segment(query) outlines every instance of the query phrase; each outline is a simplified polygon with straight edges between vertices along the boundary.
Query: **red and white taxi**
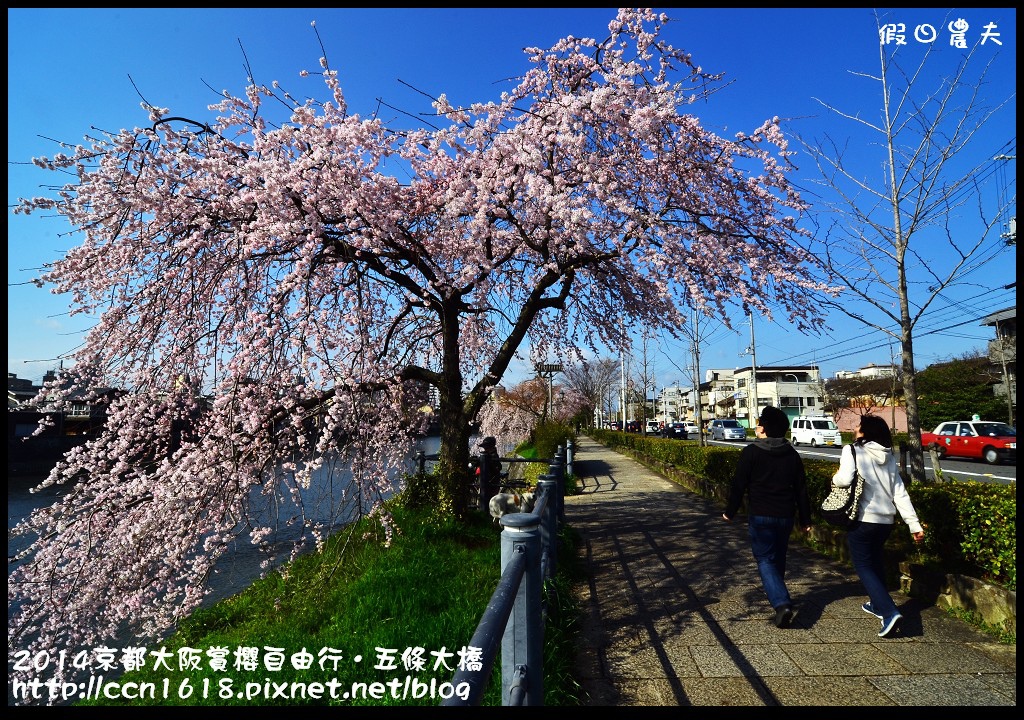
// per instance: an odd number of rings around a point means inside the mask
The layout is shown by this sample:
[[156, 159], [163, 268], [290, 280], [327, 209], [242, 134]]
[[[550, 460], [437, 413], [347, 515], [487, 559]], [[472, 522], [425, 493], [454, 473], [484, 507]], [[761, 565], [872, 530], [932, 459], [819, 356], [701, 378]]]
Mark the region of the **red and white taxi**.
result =
[[941, 423], [933, 432], [921, 432], [922, 447], [926, 450], [934, 446], [940, 456], [961, 457], [979, 459], [991, 464], [996, 464], [1001, 462], [1016, 463], [1016, 433], [1014, 427], [1000, 422], [977, 420], [955, 421]]

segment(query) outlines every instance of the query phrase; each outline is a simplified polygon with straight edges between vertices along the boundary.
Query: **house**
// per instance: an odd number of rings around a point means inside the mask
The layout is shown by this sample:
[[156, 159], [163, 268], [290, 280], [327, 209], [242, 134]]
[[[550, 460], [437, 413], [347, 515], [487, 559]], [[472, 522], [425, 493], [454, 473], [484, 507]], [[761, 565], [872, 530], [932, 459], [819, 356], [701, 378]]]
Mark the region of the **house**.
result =
[[700, 385], [701, 420], [705, 423], [713, 418], [735, 417], [735, 386], [734, 371], [730, 369], [707, 369], [705, 373], [705, 382]]
[[991, 314], [982, 319], [981, 325], [994, 327], [995, 338], [988, 343], [988, 357], [997, 368], [1002, 381], [994, 386], [995, 394], [1006, 398], [1015, 424], [1016, 392], [1015, 350], [1016, 344], [1016, 313], [1015, 306]]
[[908, 427], [906, 409], [902, 396], [901, 370], [895, 365], [878, 365], [871, 363], [855, 371], [837, 371], [834, 380], [826, 383], [827, 400], [832, 408], [832, 414], [841, 431], [853, 434], [859, 427], [861, 416], [868, 414], [877, 415], [884, 418], [893, 432], [906, 432]]
[[893, 365], [889, 365], [879, 366], [873, 363], [870, 363], [856, 371], [837, 371], [835, 375], [836, 379], [847, 379], [852, 378], [869, 379], [887, 377], [893, 377], [898, 375], [897, 368]]
[[793, 366], [765, 366], [738, 368], [733, 371], [735, 408], [735, 417], [747, 427], [754, 426], [762, 408], [770, 404], [784, 411], [790, 421], [800, 415], [824, 415], [823, 390], [819, 368], [814, 365]]
[[[655, 416], [659, 420], [666, 422], [697, 421], [697, 403], [694, 396], [699, 395], [700, 415], [702, 420], [706, 421], [716, 416], [713, 405], [719, 394], [723, 397], [732, 392], [731, 377], [731, 370], [709, 370], [705, 372], [706, 381], [699, 384], [697, 388], [677, 385], [665, 387], [654, 401]], [[727, 416], [720, 412], [717, 416]]]

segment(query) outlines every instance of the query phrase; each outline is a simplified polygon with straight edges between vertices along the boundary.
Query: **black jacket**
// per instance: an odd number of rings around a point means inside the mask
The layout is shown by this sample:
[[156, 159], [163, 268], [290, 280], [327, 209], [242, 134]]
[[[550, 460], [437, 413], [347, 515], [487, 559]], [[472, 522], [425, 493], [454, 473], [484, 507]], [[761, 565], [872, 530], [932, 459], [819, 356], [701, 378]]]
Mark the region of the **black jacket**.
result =
[[801, 528], [810, 525], [810, 505], [803, 462], [798, 452], [783, 438], [763, 438], [755, 441], [741, 451], [726, 508], [724, 512], [725, 516], [732, 519], [741, 506], [744, 494], [748, 495], [747, 511], [749, 515], [792, 518], [798, 515]]

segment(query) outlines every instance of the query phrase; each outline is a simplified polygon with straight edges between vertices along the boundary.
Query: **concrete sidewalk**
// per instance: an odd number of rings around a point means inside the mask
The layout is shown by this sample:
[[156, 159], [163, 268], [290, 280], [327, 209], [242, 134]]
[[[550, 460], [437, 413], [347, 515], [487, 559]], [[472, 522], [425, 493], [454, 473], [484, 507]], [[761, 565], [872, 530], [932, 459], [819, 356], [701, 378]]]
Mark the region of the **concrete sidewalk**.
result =
[[577, 670], [591, 706], [924, 706], [1016, 706], [1016, 648], [996, 642], [971, 626], [893, 590], [892, 595], [905, 619], [895, 639], [878, 638], [880, 622], [860, 609], [866, 597], [854, 570], [802, 545], [797, 537], [791, 539], [786, 579], [798, 612], [791, 628], [779, 629], [769, 622], [773, 612], [760, 586], [743, 516], [730, 524], [721, 519], [722, 508], [585, 436], [576, 443], [573, 468], [583, 487], [583, 494], [565, 497], [565, 521], [581, 532], [589, 581], [578, 589], [585, 612]]

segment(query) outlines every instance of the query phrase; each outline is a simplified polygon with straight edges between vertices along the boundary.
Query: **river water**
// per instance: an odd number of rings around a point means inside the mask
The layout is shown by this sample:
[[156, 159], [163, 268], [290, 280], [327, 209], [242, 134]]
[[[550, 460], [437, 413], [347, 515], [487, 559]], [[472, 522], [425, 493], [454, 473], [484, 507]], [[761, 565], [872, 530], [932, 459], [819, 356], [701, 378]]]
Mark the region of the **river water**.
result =
[[[315, 475], [311, 488], [302, 492], [306, 514], [315, 522], [322, 522], [335, 529], [345, 525], [352, 517], [368, 510], [368, 501], [360, 508], [356, 506], [356, 498], [350, 497], [348, 482], [351, 473], [334, 468], [332, 472], [325, 470]], [[248, 542], [239, 542], [234, 553], [226, 554], [218, 566], [216, 576], [211, 583], [212, 592], [206, 603], [211, 603], [235, 593], [247, 586], [260, 575], [263, 554]], [[64, 493], [63, 489], [49, 487], [38, 493], [29, 492], [44, 478], [21, 477], [8, 479], [8, 530], [27, 517], [34, 509], [52, 504]], [[432, 464], [428, 458], [436, 457], [440, 442], [438, 437], [431, 436], [419, 439], [404, 463], [404, 471], [414, 472], [416, 453], [422, 451], [428, 459], [426, 466], [428, 471]], [[258, 495], [251, 498], [260, 520], [269, 521], [275, 509]], [[24, 538], [12, 539], [9, 531], [8, 546], [8, 558], [24, 546]], [[279, 542], [286, 543], [293, 538], [282, 538]]]
[[[316, 474], [310, 488], [302, 493], [306, 515], [316, 522], [322, 522], [336, 531], [360, 513], [369, 510], [369, 502], [352, 497], [348, 487], [351, 476], [349, 470], [328, 467]], [[210, 592], [203, 604], [207, 606], [246, 588], [265, 571], [261, 566], [266, 555], [246, 541], [238, 541], [233, 550], [221, 558], [209, 583]], [[33, 510], [52, 504], [66, 491], [61, 488], [49, 487], [37, 493], [30, 492], [44, 477], [12, 477], [9, 473], [8, 488], [8, 573], [12, 570], [10, 558], [27, 544], [25, 538], [12, 538], [10, 530], [30, 515]], [[430, 436], [418, 440], [403, 464], [403, 471], [410, 472], [417, 470], [416, 459], [418, 452], [423, 452], [427, 460], [425, 468], [429, 471], [437, 454], [440, 443], [440, 437]], [[254, 494], [252, 499], [254, 511], [268, 522], [278, 508]], [[286, 560], [292, 537], [280, 537], [278, 543]], [[14, 612], [9, 602], [9, 622]], [[9, 706], [12, 701], [9, 681]]]

